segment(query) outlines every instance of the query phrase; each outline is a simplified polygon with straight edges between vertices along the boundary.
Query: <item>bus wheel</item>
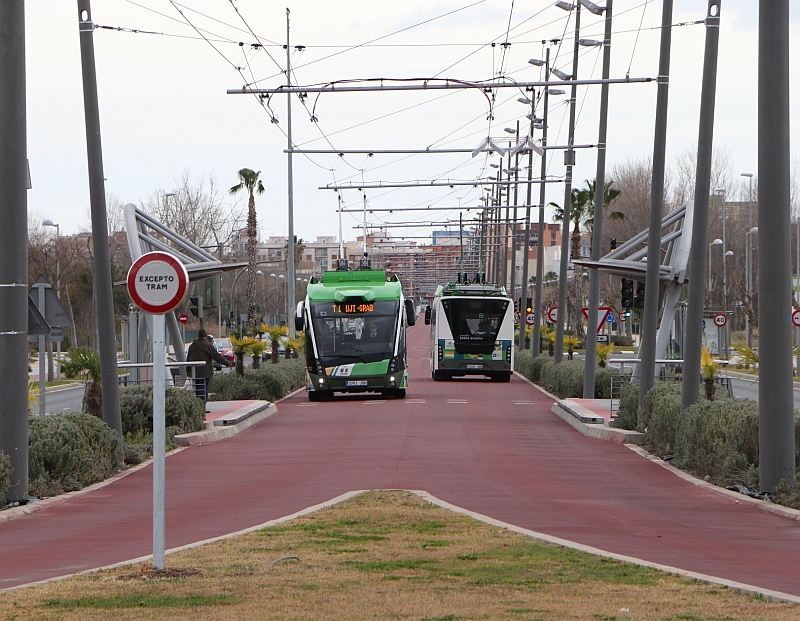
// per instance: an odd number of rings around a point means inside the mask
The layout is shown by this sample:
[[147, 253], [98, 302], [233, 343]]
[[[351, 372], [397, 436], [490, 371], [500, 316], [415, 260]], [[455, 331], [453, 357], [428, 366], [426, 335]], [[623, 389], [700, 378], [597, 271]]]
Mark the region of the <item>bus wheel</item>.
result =
[[404, 388], [398, 388], [394, 390], [394, 397], [400, 399], [404, 399], [406, 396], [406, 389]]
[[309, 401], [313, 402], [317, 402], [321, 401], [321, 395], [319, 391], [310, 391], [308, 394]]
[[432, 373], [432, 377], [434, 381], [441, 381], [447, 379], [446, 375], [440, 371], [433, 371]]

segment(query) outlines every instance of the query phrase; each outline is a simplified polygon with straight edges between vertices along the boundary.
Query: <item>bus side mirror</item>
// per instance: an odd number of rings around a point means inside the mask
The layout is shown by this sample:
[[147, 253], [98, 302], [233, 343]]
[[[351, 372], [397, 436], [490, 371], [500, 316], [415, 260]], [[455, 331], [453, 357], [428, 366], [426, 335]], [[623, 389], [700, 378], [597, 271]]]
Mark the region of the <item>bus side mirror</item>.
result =
[[409, 326], [415, 325], [416, 321], [416, 317], [413, 300], [405, 299], [406, 319]]
[[425, 314], [424, 321], [425, 325], [430, 325], [431, 323], [431, 308], [430, 306], [425, 310]]
[[297, 305], [295, 316], [294, 318], [295, 328], [296, 331], [303, 331], [304, 327], [304, 317], [303, 319], [304, 302], [300, 301]]

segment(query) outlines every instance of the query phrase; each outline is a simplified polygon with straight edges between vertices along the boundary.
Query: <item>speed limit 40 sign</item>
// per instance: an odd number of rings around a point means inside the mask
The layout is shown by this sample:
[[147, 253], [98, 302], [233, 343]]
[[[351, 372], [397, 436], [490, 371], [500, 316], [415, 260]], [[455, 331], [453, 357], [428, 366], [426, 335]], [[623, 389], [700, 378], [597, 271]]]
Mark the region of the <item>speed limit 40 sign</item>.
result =
[[713, 318], [714, 324], [719, 327], [724, 327], [727, 323], [727, 316], [723, 313], [716, 313]]

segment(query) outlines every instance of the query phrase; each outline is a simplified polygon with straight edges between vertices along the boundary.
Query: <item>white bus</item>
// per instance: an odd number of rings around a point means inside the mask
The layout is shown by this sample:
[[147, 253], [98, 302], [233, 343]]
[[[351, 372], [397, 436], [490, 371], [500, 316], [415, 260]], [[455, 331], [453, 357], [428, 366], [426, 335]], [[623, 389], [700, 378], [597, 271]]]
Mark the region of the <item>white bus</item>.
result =
[[513, 372], [514, 310], [513, 301], [507, 296], [504, 287], [483, 283], [463, 284], [459, 282], [438, 287], [433, 302], [426, 311], [425, 323], [431, 325], [431, 372], [434, 380], [444, 380], [459, 376], [475, 375], [487, 377], [494, 381], [508, 382]]

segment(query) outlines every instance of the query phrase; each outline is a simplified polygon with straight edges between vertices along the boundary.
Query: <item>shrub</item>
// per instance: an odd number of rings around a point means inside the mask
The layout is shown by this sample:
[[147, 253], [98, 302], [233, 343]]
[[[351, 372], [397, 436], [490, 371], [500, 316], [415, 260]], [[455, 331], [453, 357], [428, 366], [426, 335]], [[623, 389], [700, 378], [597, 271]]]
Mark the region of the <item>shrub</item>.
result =
[[29, 488], [32, 495], [47, 496], [75, 490], [102, 480], [119, 470], [122, 453], [122, 444], [117, 433], [94, 415], [79, 413], [69, 413], [52, 416], [29, 418]]
[[212, 377], [210, 388], [214, 400], [239, 400], [252, 399], [272, 401], [277, 401], [289, 393], [303, 386], [305, 382], [305, 363], [303, 359], [280, 359], [280, 363], [268, 365], [257, 370], [251, 368], [245, 369], [241, 376], [232, 373], [224, 374], [217, 374]]
[[514, 370], [527, 379], [531, 379], [533, 361], [534, 359], [531, 350], [515, 351], [514, 358]]
[[560, 364], [556, 364], [549, 358], [542, 366], [541, 371], [539, 384], [547, 390], [560, 398], [581, 397], [583, 389], [583, 362], [574, 360], [562, 360]]
[[625, 347], [633, 347], [633, 342], [632, 337], [630, 337], [623, 335], [611, 335], [611, 343], [616, 346]]
[[675, 465], [687, 470], [698, 476], [708, 476], [713, 483], [722, 485], [745, 484], [747, 472], [758, 465], [758, 403], [748, 400], [723, 399], [716, 401], [701, 400], [689, 407], [681, 418], [676, 432], [675, 449]]
[[601, 367], [597, 366], [595, 373], [595, 384], [594, 397], [598, 399], [611, 399], [611, 378], [618, 379], [620, 375], [619, 369], [608, 367]]
[[[203, 429], [205, 414], [205, 408], [203, 402], [195, 396], [193, 392], [177, 388], [167, 388], [166, 392], [165, 409], [166, 426], [172, 435], [197, 431]], [[153, 402], [151, 385], [120, 386], [120, 405], [123, 429], [123, 434], [135, 434], [139, 432], [152, 433], [153, 429]]]
[[11, 459], [0, 450], [0, 507], [2, 507], [5, 502], [6, 495], [10, 487], [11, 482], [10, 477], [12, 470], [10, 460]]
[[622, 388], [620, 395], [620, 406], [615, 424], [616, 427], [629, 430], [636, 430], [638, 423], [638, 400], [639, 386], [638, 382], [627, 382]]
[[676, 432], [681, 419], [681, 385], [668, 382], [656, 382], [652, 389], [645, 396], [642, 426], [646, 431], [645, 445], [651, 453], [662, 457], [672, 455], [675, 449]]

